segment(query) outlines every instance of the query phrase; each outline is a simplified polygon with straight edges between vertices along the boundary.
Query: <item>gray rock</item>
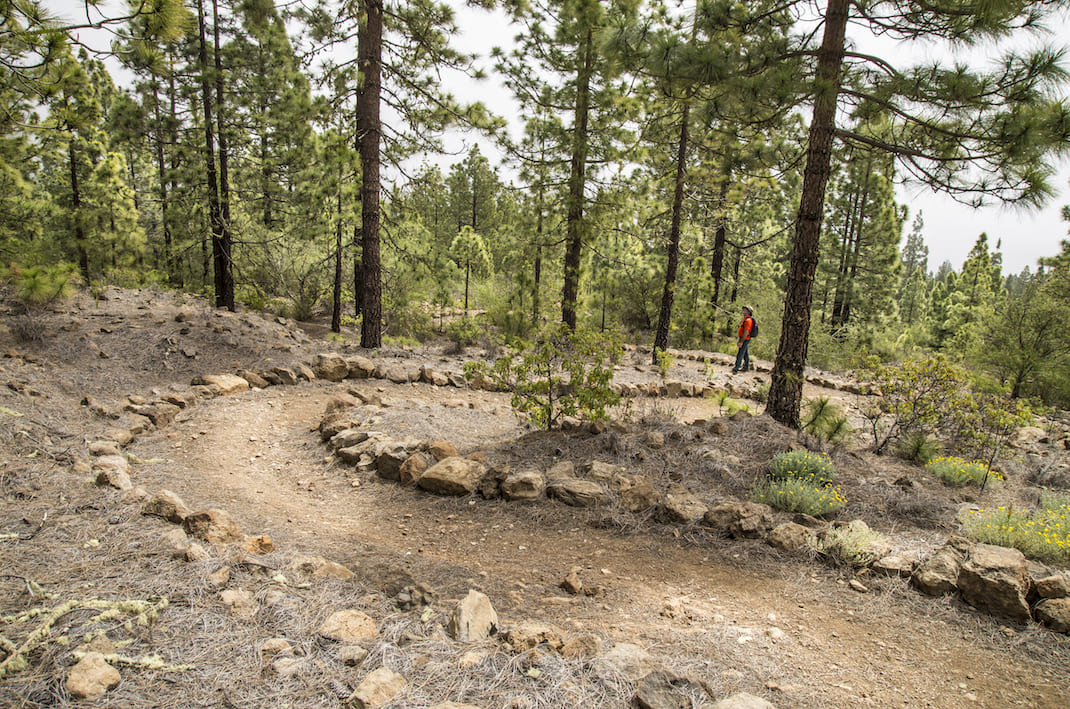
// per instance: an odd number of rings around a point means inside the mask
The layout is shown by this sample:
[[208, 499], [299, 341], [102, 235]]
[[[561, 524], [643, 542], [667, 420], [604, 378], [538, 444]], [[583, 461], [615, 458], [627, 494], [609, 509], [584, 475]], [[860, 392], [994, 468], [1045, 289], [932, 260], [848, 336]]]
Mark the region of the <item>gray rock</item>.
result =
[[695, 693], [701, 696], [705, 694], [701, 687], [687, 679], [665, 670], [657, 670], [646, 675], [639, 681], [634, 701], [635, 706], [639, 709], [690, 709], [693, 705], [689, 694]]
[[709, 508], [694, 494], [680, 487], [674, 487], [665, 494], [659, 514], [662, 521], [674, 524], [688, 524], [702, 519]]
[[557, 463], [550, 468], [546, 473], [547, 480], [552, 481], [571, 478], [575, 478], [575, 466], [573, 462], [565, 460]]
[[269, 372], [276, 377], [280, 385], [285, 385], [289, 386], [296, 385], [298, 381], [298, 377], [294, 370], [290, 368], [275, 366]]
[[704, 524], [726, 535], [736, 538], [762, 538], [773, 526], [773, 518], [771, 508], [763, 504], [751, 502], [727, 502], [713, 506], [703, 517]]
[[897, 576], [903, 578], [910, 578], [914, 572], [917, 562], [915, 553], [907, 552], [896, 552], [883, 557], [874, 562], [871, 568], [876, 572], [886, 576]]
[[370, 436], [368, 432], [355, 428], [347, 428], [330, 437], [328, 444], [331, 449], [336, 450], [355, 446], [368, 440]]
[[161, 517], [175, 524], [181, 524], [191, 511], [177, 494], [169, 490], [160, 490], [151, 497], [143, 506], [141, 511], [143, 515]]
[[316, 376], [312, 369], [307, 365], [301, 362], [297, 362], [290, 366], [298, 379], [308, 382], [315, 381]]

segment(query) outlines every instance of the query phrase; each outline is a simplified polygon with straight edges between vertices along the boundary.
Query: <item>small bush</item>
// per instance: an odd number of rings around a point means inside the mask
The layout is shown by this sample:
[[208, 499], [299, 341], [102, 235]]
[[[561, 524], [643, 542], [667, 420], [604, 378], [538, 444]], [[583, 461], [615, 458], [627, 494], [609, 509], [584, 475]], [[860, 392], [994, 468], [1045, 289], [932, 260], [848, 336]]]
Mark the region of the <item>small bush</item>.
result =
[[976, 485], [980, 486], [987, 482], [997, 482], [1003, 479], [997, 471], [990, 471], [984, 463], [977, 461], [968, 462], [956, 456], [946, 456], [931, 460], [924, 468], [939, 477], [947, 483], [955, 486]]
[[885, 536], [863, 524], [852, 523], [830, 529], [815, 542], [817, 550], [852, 567], [859, 568], [871, 565], [878, 558], [874, 550], [884, 546]]
[[819, 440], [838, 445], [844, 443], [853, 436], [854, 432], [841, 408], [831, 402], [827, 396], [807, 400], [805, 404], [806, 418], [801, 427]]
[[461, 353], [465, 348], [477, 343], [484, 334], [482, 329], [473, 318], [466, 316], [450, 321], [445, 328], [445, 334], [453, 345], [451, 353]]
[[833, 514], [842, 510], [846, 503], [846, 499], [838, 488], [814, 483], [792, 477], [781, 479], [768, 479], [759, 483], [752, 490], [751, 499], [785, 511], [808, 514], [817, 517]]
[[925, 466], [939, 455], [941, 448], [940, 443], [924, 432], [914, 432], [903, 437], [897, 448], [898, 455], [906, 460]]
[[668, 374], [673, 364], [673, 356], [668, 352], [659, 348], [655, 348], [654, 353], [654, 359], [660, 375], [663, 380]]
[[804, 481], [815, 485], [826, 486], [832, 484], [835, 475], [833, 462], [825, 455], [808, 451], [788, 451], [775, 455], [770, 464], [770, 477], [777, 480], [792, 479]]
[[43, 305], [59, 300], [63, 300], [70, 296], [78, 280], [77, 270], [73, 264], [61, 264], [49, 266], [35, 266], [23, 267], [13, 263], [6, 270], [5, 274], [14, 287], [15, 294], [19, 301], [27, 305]]
[[1070, 563], [1070, 506], [1065, 501], [1051, 500], [1052, 506], [1045, 505], [1037, 511], [1017, 510], [1012, 507], [999, 507], [993, 510], [983, 510], [971, 511], [963, 521], [968, 536], [978, 542], [1018, 549], [1028, 557], [1048, 562]]

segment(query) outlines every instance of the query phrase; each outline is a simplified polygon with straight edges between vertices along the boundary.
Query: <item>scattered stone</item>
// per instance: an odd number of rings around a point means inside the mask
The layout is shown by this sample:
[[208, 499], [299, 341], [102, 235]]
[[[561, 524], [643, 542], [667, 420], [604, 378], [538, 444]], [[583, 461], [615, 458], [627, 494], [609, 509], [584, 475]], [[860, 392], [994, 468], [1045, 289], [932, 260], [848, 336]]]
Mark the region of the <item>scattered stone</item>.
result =
[[920, 564], [911, 578], [913, 585], [926, 595], [936, 596], [954, 592], [957, 588], [957, 583], [961, 567], [964, 561], [965, 553], [969, 546], [969, 541], [953, 536], [945, 545], [931, 557]]
[[602, 646], [601, 641], [597, 636], [587, 634], [576, 637], [572, 637], [566, 638], [559, 652], [563, 657], [573, 659], [597, 657], [602, 654]]
[[232, 615], [241, 618], [252, 618], [256, 613], [258, 609], [252, 593], [242, 589], [227, 589], [220, 592], [220, 599]]
[[613, 478], [621, 497], [621, 506], [628, 511], [635, 513], [646, 511], [661, 503], [661, 496], [654, 488], [652, 480], [648, 476], [642, 475], [622, 474]]
[[378, 632], [374, 620], [363, 612], [353, 609], [348, 609], [335, 612], [318, 628], [317, 633], [324, 638], [344, 643], [350, 643], [375, 637]]
[[197, 539], [213, 544], [224, 544], [242, 541], [245, 536], [237, 522], [225, 510], [213, 508], [188, 515], [183, 521], [183, 527], [189, 535]]
[[569, 573], [563, 581], [559, 584], [562, 589], [573, 595], [579, 595], [584, 593], [584, 587], [579, 575], [579, 568], [575, 566]]
[[1035, 612], [1037, 620], [1046, 626], [1057, 632], [1070, 634], [1070, 598], [1048, 598], [1041, 601], [1036, 605]]
[[1055, 574], [1057, 575], [1048, 576], [1036, 580], [1035, 585], [1036, 592], [1041, 598], [1050, 599], [1057, 599], [1070, 597], [1070, 577], [1064, 574]]
[[190, 384], [194, 386], [202, 385], [208, 387], [219, 395], [226, 396], [248, 391], [250, 387], [250, 383], [245, 379], [236, 375], [224, 374], [218, 375], [206, 375], [195, 377]]
[[976, 544], [970, 548], [966, 561], [962, 566], [957, 581], [957, 585], [962, 597], [967, 603], [996, 615], [1027, 622], [1031, 617], [1028, 597], [1031, 587], [1027, 561], [1023, 553], [1017, 549], [985, 544]]
[[848, 584], [851, 589], [857, 592], [862, 593], [868, 593], [869, 589], [861, 582], [857, 579], [851, 579]]
[[293, 369], [284, 367], [276, 366], [271, 369], [270, 372], [265, 372], [264, 376], [273, 383], [277, 381], [279, 385], [292, 386], [298, 384], [298, 376]]
[[602, 669], [607, 669], [611, 672], [621, 675], [631, 681], [637, 681], [658, 668], [652, 656], [646, 651], [637, 645], [629, 643], [618, 643], [598, 659], [599, 665]]
[[448, 627], [449, 634], [454, 640], [465, 642], [482, 640], [496, 632], [498, 624], [498, 616], [486, 595], [474, 590], [470, 590], [466, 597], [456, 606], [451, 616]]
[[95, 441], [89, 445], [89, 454], [95, 457], [106, 456], [121, 456], [121, 447], [117, 442], [109, 440], [102, 440], [100, 441]]
[[286, 656], [277, 658], [272, 662], [271, 666], [274, 672], [281, 678], [285, 679], [290, 678], [298, 674], [304, 661], [295, 657]]
[[242, 369], [237, 371], [237, 376], [245, 380], [250, 388], [264, 389], [271, 385], [267, 380], [256, 373], [246, 369]]
[[333, 382], [339, 382], [345, 379], [349, 373], [349, 368], [344, 358], [336, 354], [328, 354], [317, 354], [312, 363], [311, 369], [315, 376], [321, 379]]
[[549, 624], [533, 621], [527, 621], [518, 624], [505, 631], [504, 639], [516, 653], [523, 653], [532, 650], [541, 645], [545, 645], [554, 651], [558, 651], [564, 646], [564, 635], [561, 629]]
[[185, 559], [189, 562], [201, 562], [206, 561], [211, 558], [210, 553], [200, 544], [193, 542], [187, 546], [185, 553]]
[[728, 536], [735, 538], [759, 538], [765, 535], [773, 526], [773, 518], [772, 509], [767, 505], [751, 502], [726, 502], [714, 506], [703, 517], [704, 524]]
[[552, 481], [575, 478], [575, 466], [573, 462], [565, 460], [555, 464], [546, 473], [547, 480]]
[[220, 589], [226, 586], [230, 578], [230, 570], [229, 566], [224, 566], [211, 573], [207, 578], [208, 585], [213, 588]]
[[607, 501], [607, 495], [601, 484], [594, 481], [572, 478], [555, 479], [548, 483], [546, 490], [548, 496], [559, 500], [568, 505], [576, 507], [591, 507], [601, 505]]
[[104, 432], [104, 436], [114, 441], [121, 447], [125, 446], [132, 442], [134, 437], [128, 429], [118, 428], [109, 428]]
[[777, 526], [766, 536], [766, 542], [775, 548], [787, 551], [793, 551], [809, 547], [814, 535], [812, 530], [802, 525], [792, 522]]
[[261, 657], [266, 659], [278, 656], [293, 655], [293, 649], [290, 643], [283, 638], [272, 638], [264, 641], [261, 645], [260, 650]]
[[445, 702], [433, 705], [428, 709], [483, 709], [476, 705], [452, 702], [450, 701]]
[[775, 705], [760, 697], [746, 692], [742, 692], [730, 696], [717, 702], [712, 705], [711, 709], [776, 709]]
[[181, 410], [178, 406], [170, 403], [162, 402], [142, 405], [133, 405], [126, 408], [133, 413], [146, 417], [158, 428], [162, 428], [170, 425]]
[[654, 449], [659, 449], [664, 447], [665, 441], [664, 436], [662, 433], [655, 431], [646, 431], [640, 440], [648, 447]]
[[246, 536], [241, 543], [240, 548], [250, 554], [259, 555], [270, 553], [275, 549], [273, 542], [268, 534], [253, 536]]
[[344, 666], [351, 667], [358, 667], [363, 664], [369, 655], [369, 651], [360, 645], [344, 645], [339, 650], [338, 657]]
[[174, 558], [185, 558], [190, 542], [184, 529], [173, 529], [162, 535], [160, 539], [164, 547], [168, 549]]
[[121, 674], [106, 662], [104, 655], [99, 652], [89, 652], [69, 671], [66, 682], [66, 687], [72, 696], [81, 699], [96, 699], [119, 684], [121, 680]]
[[910, 578], [917, 564], [916, 559], [916, 554], [909, 552], [896, 552], [883, 557], [874, 562], [871, 568], [876, 572], [888, 576], [897, 576], [901, 578]]
[[428, 452], [436, 461], [441, 461], [447, 458], [460, 456], [457, 450], [449, 441], [436, 441], [429, 444], [428, 448]]
[[366, 379], [370, 377], [375, 370], [375, 365], [370, 359], [363, 357], [357, 356], [355, 357], [349, 357], [345, 359], [348, 370], [347, 378]]
[[510, 501], [532, 501], [541, 498], [546, 487], [546, 480], [542, 473], [536, 470], [527, 470], [508, 474], [500, 484], [500, 490], [503, 497]]
[[434, 593], [430, 588], [423, 584], [417, 584], [415, 585], [407, 586], [400, 591], [395, 598], [398, 608], [403, 611], [409, 611], [421, 609], [432, 605], [434, 601]]
[[486, 469], [482, 463], [458, 457], [453, 457], [441, 461], [433, 465], [424, 472], [416, 482], [420, 488], [436, 494], [452, 496], [466, 495], [473, 492], [477, 489]]
[[191, 512], [178, 495], [171, 491], [165, 489], [157, 492], [144, 504], [141, 511], [143, 515], [154, 516], [159, 516], [172, 523], [181, 524]]
[[600, 482], [607, 483], [613, 480], [622, 474], [622, 470], [619, 466], [599, 461], [592, 461], [583, 466], [583, 473], [586, 477]]
[[401, 465], [399, 471], [399, 482], [403, 485], [407, 486], [414, 485], [421, 475], [431, 466], [427, 456], [423, 453], [417, 452], [409, 456]]
[[346, 703], [359, 709], [371, 709], [382, 706], [390, 701], [407, 686], [407, 682], [403, 676], [385, 667], [380, 667], [369, 674], [356, 688]]
[[639, 681], [633, 704], [639, 709], [690, 709], [692, 705], [691, 699], [685, 692], [697, 690], [703, 693], [705, 692], [693, 682], [665, 670], [657, 670], [646, 675]]
[[130, 490], [133, 486], [128, 472], [129, 465], [125, 457], [121, 455], [109, 455], [96, 458], [92, 465], [92, 470], [95, 474], [96, 484], [103, 486], [110, 486], [120, 490]]
[[679, 486], [673, 486], [664, 496], [658, 516], [664, 521], [671, 524], [688, 524], [703, 518], [709, 508], [694, 494]]

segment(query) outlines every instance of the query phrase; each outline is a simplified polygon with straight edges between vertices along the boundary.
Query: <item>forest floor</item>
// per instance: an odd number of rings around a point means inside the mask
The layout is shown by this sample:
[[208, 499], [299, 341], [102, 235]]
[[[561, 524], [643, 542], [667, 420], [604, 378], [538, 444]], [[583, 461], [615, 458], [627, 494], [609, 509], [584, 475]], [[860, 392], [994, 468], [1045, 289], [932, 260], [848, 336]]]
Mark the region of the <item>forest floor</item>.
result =
[[[805, 441], [763, 416], [726, 418], [723, 436], [693, 423], [719, 416], [710, 399], [641, 399], [617, 413], [623, 424], [601, 434], [535, 431], [511, 412], [508, 394], [374, 380], [316, 381], [200, 401], [165, 427], [141, 434], [125, 448], [134, 483], [151, 492], [172, 489], [193, 509], [227, 509], [249, 534], [269, 534], [277, 551], [254, 558], [213, 546], [207, 560], [176, 560], [159, 538], [174, 526], [141, 513], [132, 495], [92, 484], [88, 445], [108, 435], [129, 396], [149, 398], [187, 388], [193, 376], [284, 366], [332, 349], [365, 356], [373, 354], [320, 339], [321, 329], [249, 313], [218, 313], [193, 296], [110, 289], [97, 301], [83, 294], [62, 305], [28, 312], [6, 299], [0, 334], [0, 552], [0, 635], [24, 651], [29, 665], [0, 677], [0, 706], [338, 707], [367, 672], [384, 663], [407, 677], [409, 685], [388, 707], [428, 707], [448, 699], [484, 707], [626, 707], [635, 693], [635, 680], [600, 670], [596, 660], [539, 653], [513, 654], [496, 639], [460, 647], [441, 632], [453, 605], [472, 588], [488, 595], [505, 628], [531, 619], [598, 640], [604, 654], [620, 642], [640, 645], [656, 664], [692, 681], [681, 690], [696, 707], [744, 690], [781, 707], [1026, 707], [1060, 709], [1070, 706], [1070, 639], [1033, 624], [1018, 624], [979, 613], [954, 598], [923, 597], [901, 579], [862, 577], [865, 593], [850, 587], [855, 573], [813, 554], [779, 552], [757, 540], [732, 540], [613, 509], [433, 496], [339, 464], [315, 432], [330, 398], [346, 391], [379, 398], [384, 405], [365, 426], [395, 437], [451, 441], [462, 454], [484, 451], [490, 463], [545, 470], [555, 462], [601, 460], [699, 491], [705, 500], [742, 499], [774, 453]], [[841, 519], [863, 519], [902, 548], [928, 554], [955, 532], [960, 505], [1013, 502], [1029, 496], [1028, 472], [982, 494], [946, 487], [916, 467], [859, 449], [834, 451], [839, 480], [850, 502]], [[105, 629], [123, 676], [119, 685], [94, 701], [73, 699], [64, 682], [84, 633]], [[367, 660], [354, 667], [314, 631], [331, 612], [352, 606], [366, 611], [379, 626]], [[357, 572], [350, 580], [320, 579], [298, 583], [286, 565], [298, 553], [321, 555]], [[104, 619], [88, 609], [93, 600], [145, 600], [160, 607], [151, 624], [124, 623], [125, 608]], [[379, 351], [374, 357], [458, 370], [463, 357], [430, 347]], [[226, 565], [230, 588], [250, 591], [257, 610], [245, 616], [226, 607], [208, 577]], [[399, 589], [419, 583], [434, 592], [430, 611], [403, 612], [395, 601]], [[286, 637], [298, 663], [285, 671], [261, 652], [265, 639]], [[657, 370], [636, 360], [619, 371], [622, 379], [657, 379]], [[678, 358], [672, 377], [706, 378], [704, 364]], [[595, 595], [569, 595], [559, 585], [573, 569]], [[700, 453], [715, 449], [730, 473], [710, 476]], [[44, 616], [67, 601], [46, 635], [30, 636]], [[641, 444], [649, 430], [665, 435], [663, 449]], [[714, 379], [729, 384], [726, 364]]]

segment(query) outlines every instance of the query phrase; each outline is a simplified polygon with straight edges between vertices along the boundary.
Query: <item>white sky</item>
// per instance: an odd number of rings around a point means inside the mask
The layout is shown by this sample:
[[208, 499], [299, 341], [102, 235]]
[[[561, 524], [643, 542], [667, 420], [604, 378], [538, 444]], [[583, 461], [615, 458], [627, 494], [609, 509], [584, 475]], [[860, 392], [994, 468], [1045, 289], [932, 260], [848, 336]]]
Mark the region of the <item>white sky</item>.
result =
[[[1019, 273], [1025, 266], [1035, 271], [1037, 259], [1059, 253], [1062, 240], [1068, 238], [1069, 223], [1061, 219], [1062, 207], [1070, 203], [1070, 160], [1055, 166], [1058, 172], [1053, 184], [1058, 193], [1043, 209], [1030, 211], [996, 205], [976, 209], [962, 205], [945, 195], [938, 195], [921, 186], [901, 186], [897, 191], [899, 201], [910, 208], [910, 217], [904, 231], [904, 239], [916, 214], [921, 210], [924, 220], [923, 236], [930, 251], [929, 266], [934, 272], [945, 260], [958, 270], [981, 232], [987, 232], [991, 248], [1001, 240], [1005, 273]], [[459, 34], [455, 39], [458, 48], [486, 56], [494, 45], [509, 45], [518, 29], [509, 26], [502, 13], [491, 13], [463, 8], [458, 13]], [[508, 117], [516, 114], [511, 99], [501, 83], [492, 77], [477, 84], [465, 81], [458, 82], [454, 92], [464, 100], [481, 100], [492, 110]], [[84, 3], [80, 0], [46, 0], [47, 5], [63, 16], [77, 21], [84, 20]], [[1070, 19], [1065, 11], [1061, 17], [1060, 30], [1051, 38], [1058, 43], [1070, 37]], [[912, 46], [904, 50], [912, 56], [921, 56], [928, 50], [923, 46]], [[484, 153], [492, 155], [491, 149], [484, 147]]]

